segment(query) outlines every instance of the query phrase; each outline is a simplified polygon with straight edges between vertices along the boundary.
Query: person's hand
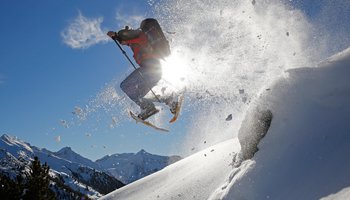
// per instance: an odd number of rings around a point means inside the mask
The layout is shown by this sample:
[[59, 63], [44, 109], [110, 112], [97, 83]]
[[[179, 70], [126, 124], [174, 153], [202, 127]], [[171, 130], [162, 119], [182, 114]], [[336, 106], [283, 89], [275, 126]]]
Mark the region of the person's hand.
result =
[[117, 37], [117, 33], [113, 31], [108, 31], [107, 35], [113, 39], [116, 39]]

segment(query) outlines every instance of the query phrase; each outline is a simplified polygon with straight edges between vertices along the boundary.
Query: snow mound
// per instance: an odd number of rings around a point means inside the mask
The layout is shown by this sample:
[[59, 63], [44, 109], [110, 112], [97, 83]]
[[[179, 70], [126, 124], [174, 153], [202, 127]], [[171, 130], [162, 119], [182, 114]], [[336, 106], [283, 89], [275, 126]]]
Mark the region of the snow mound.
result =
[[[230, 186], [216, 192], [215, 199], [319, 199], [338, 192], [342, 189], [350, 186], [350, 159], [346, 156], [350, 154], [350, 128], [349, 124], [350, 118], [350, 83], [348, 75], [350, 74], [350, 48], [328, 59], [315, 68], [301, 68], [288, 71], [288, 75], [275, 83], [271, 89], [261, 96], [255, 103], [256, 107], [272, 110], [273, 118], [270, 128], [265, 137], [258, 145], [259, 150], [251, 160], [247, 160], [231, 172], [235, 177], [230, 179], [225, 184]], [[234, 174], [240, 170], [245, 172], [240, 174]], [[344, 191], [339, 196], [348, 192]], [[249, 169], [245, 166], [249, 164]]]

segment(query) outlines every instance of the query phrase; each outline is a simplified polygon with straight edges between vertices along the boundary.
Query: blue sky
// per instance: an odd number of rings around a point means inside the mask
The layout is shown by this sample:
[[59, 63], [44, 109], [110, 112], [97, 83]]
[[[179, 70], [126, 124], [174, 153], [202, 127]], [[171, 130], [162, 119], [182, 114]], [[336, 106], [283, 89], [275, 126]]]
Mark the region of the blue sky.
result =
[[[75, 125], [65, 128], [60, 121], [65, 119], [69, 124], [74, 118], [72, 112], [76, 106], [84, 107], [102, 90], [104, 86], [116, 77], [120, 78], [129, 70], [126, 61], [113, 42], [108, 42], [83, 48], [73, 48], [65, 43], [62, 33], [81, 16], [88, 21], [101, 19], [100, 26], [106, 29], [118, 29], [124, 25], [116, 18], [131, 15], [152, 16], [149, 6], [146, 2], [140, 1], [50, 1], [39, 1], [10, 2], [2, 3], [0, 10], [2, 28], [0, 40], [1, 45], [0, 50], [0, 133], [14, 135], [38, 147], [44, 147], [54, 151], [66, 146], [70, 146], [79, 153], [92, 159], [96, 159], [109, 153], [126, 152], [135, 152], [143, 148], [153, 153], [168, 154], [170, 150], [169, 146], [160, 145], [164, 143], [168, 143], [176, 137], [182, 137], [176, 134], [163, 135], [129, 121], [117, 128], [108, 127], [110, 119], [107, 118], [108, 122], [95, 122], [96, 118], [83, 122], [81, 126]], [[60, 135], [60, 142], [54, 140]], [[122, 111], [116, 111], [117, 114]]]
[[[0, 8], [0, 23], [2, 27], [0, 41], [0, 134], [8, 134], [17, 136], [33, 145], [55, 151], [66, 146], [70, 146], [77, 152], [93, 160], [111, 153], [136, 152], [143, 148], [151, 153], [164, 154], [178, 153], [177, 149], [185, 136], [187, 125], [186, 121], [190, 113], [185, 113], [177, 123], [171, 126], [171, 134], [163, 134], [143, 126], [135, 124], [127, 119], [119, 123], [117, 127], [111, 127], [111, 116], [121, 117], [121, 113], [125, 112], [118, 107], [114, 108], [109, 108], [107, 113], [101, 110], [91, 113], [87, 120], [80, 122], [72, 112], [76, 107], [99, 106], [91, 104], [110, 82], [116, 85], [115, 89], [121, 94], [118, 84], [125, 76], [132, 69], [113, 42], [104, 36], [108, 29], [118, 29], [127, 24], [136, 26], [143, 17], [153, 17], [152, 9], [149, 3], [154, 1], [122, 0], [88, 1], [84, 0], [68, 1], [38, 0], [36, 1], [6, 1]], [[314, 1], [292, 1], [293, 5], [301, 9], [310, 17], [310, 21], [315, 21], [321, 25], [320, 16], [329, 17], [322, 14], [328, 1]], [[335, 27], [335, 23], [340, 20], [350, 20], [348, 15], [339, 17], [334, 15], [334, 20], [324, 24], [323, 28]], [[337, 29], [344, 29], [344, 32], [350, 32], [349, 24], [344, 22]], [[347, 1], [339, 0], [343, 9], [349, 8]], [[337, 44], [349, 44], [349, 38], [338, 36], [345, 41]], [[82, 29], [85, 34], [79, 36]], [[67, 129], [65, 122], [69, 125]]]

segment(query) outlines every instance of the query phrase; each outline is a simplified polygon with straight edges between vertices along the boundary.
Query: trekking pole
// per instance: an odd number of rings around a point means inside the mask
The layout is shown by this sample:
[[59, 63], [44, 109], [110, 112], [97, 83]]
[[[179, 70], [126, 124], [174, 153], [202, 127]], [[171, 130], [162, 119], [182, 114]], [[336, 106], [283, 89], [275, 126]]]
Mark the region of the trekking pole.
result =
[[[131, 64], [135, 70], [137, 69], [135, 65], [131, 60], [127, 54], [124, 50], [120, 45], [118, 41], [117, 40], [112, 38], [113, 40], [117, 45], [127, 59]], [[153, 88], [148, 88], [152, 93], [155, 97], [160, 104], [161, 102], [161, 101], [152, 89]], [[139, 72], [140, 77], [146, 82], [146, 81], [143, 76], [141, 72]]]

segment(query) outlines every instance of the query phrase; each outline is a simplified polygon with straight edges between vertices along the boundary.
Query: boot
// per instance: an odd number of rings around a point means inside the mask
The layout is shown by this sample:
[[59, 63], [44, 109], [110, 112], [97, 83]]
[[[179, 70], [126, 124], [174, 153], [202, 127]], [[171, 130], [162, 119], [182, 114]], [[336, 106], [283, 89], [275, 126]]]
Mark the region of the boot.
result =
[[156, 106], [148, 106], [148, 107], [141, 109], [141, 111], [139, 115], [138, 116], [140, 119], [145, 120], [155, 114], [159, 112], [159, 110], [154, 107]]

